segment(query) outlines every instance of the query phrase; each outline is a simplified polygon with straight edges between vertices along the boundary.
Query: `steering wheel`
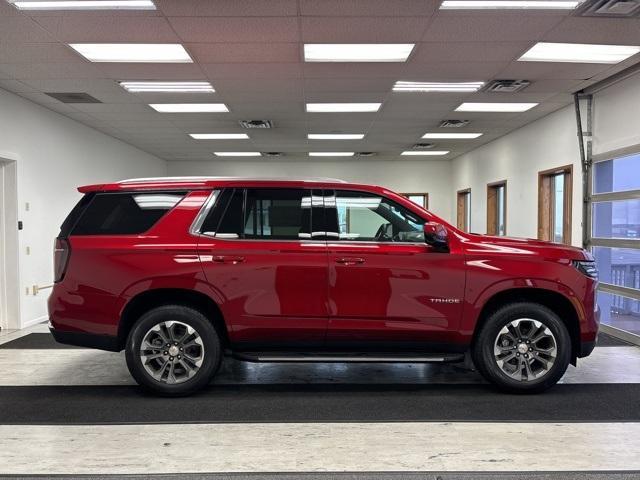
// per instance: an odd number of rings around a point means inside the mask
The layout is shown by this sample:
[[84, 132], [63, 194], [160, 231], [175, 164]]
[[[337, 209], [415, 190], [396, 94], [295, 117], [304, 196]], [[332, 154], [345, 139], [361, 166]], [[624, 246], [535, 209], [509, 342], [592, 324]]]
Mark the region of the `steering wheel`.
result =
[[394, 235], [390, 234], [389, 230], [392, 230], [392, 225], [389, 223], [385, 224], [382, 224], [377, 231], [374, 238], [377, 241], [393, 241], [393, 236]]

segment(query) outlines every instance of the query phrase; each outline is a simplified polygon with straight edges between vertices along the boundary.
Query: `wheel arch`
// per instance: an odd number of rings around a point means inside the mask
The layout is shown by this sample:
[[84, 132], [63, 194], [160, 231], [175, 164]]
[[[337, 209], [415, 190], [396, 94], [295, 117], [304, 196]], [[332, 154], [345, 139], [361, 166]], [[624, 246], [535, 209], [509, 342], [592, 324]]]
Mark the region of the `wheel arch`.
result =
[[580, 348], [580, 320], [578, 314], [571, 300], [564, 295], [556, 291], [542, 288], [512, 288], [495, 293], [487, 300], [480, 311], [473, 333], [472, 343], [472, 347], [482, 327], [492, 313], [502, 306], [512, 303], [527, 302], [540, 304], [555, 312], [566, 326], [570, 336], [572, 344], [572, 363], [574, 363]]
[[223, 348], [229, 346], [229, 337], [226, 323], [221, 310], [217, 303], [210, 297], [199, 291], [179, 288], [158, 288], [141, 292], [129, 299], [122, 312], [118, 330], [118, 344], [120, 349], [124, 348], [129, 333], [138, 318], [149, 310], [161, 306], [174, 304], [193, 308], [203, 314], [213, 325], [220, 338]]

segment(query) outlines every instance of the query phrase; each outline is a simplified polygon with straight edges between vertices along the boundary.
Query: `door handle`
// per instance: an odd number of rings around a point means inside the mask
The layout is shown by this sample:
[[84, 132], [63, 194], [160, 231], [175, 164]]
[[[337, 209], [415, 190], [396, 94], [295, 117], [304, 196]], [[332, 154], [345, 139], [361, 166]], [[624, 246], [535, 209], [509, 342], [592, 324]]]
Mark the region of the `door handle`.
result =
[[349, 266], [354, 265], [361, 264], [365, 263], [365, 259], [360, 257], [342, 257], [336, 259], [335, 262], [339, 264]]
[[216, 263], [235, 264], [233, 265], [244, 262], [245, 258], [241, 256], [230, 256], [221, 255], [217, 256], [212, 256], [212, 261]]

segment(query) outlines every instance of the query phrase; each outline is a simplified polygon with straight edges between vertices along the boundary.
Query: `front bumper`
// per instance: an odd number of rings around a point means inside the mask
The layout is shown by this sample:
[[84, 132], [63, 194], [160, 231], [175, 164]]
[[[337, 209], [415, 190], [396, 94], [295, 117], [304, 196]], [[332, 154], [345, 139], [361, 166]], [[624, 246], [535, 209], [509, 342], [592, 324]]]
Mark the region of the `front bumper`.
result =
[[50, 326], [49, 330], [57, 342], [64, 344], [91, 348], [115, 352], [117, 352], [121, 350], [118, 339], [119, 338], [115, 336], [92, 334], [80, 332], [66, 331], [61, 331]]

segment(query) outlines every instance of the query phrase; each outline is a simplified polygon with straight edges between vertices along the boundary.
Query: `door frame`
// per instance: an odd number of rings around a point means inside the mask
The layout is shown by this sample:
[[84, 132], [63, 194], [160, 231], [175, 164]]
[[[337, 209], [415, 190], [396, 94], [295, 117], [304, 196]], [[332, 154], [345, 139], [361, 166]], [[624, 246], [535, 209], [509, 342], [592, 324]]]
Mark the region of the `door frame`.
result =
[[0, 329], [20, 329], [20, 297], [19, 256], [18, 213], [17, 156], [0, 152]]
[[553, 187], [550, 182], [555, 175], [564, 174], [564, 191], [563, 208], [564, 212], [563, 221], [563, 244], [571, 245], [572, 239], [572, 208], [573, 186], [573, 165], [570, 164], [538, 172], [538, 239], [548, 241], [552, 241], [553, 235], [553, 210], [555, 202]]

